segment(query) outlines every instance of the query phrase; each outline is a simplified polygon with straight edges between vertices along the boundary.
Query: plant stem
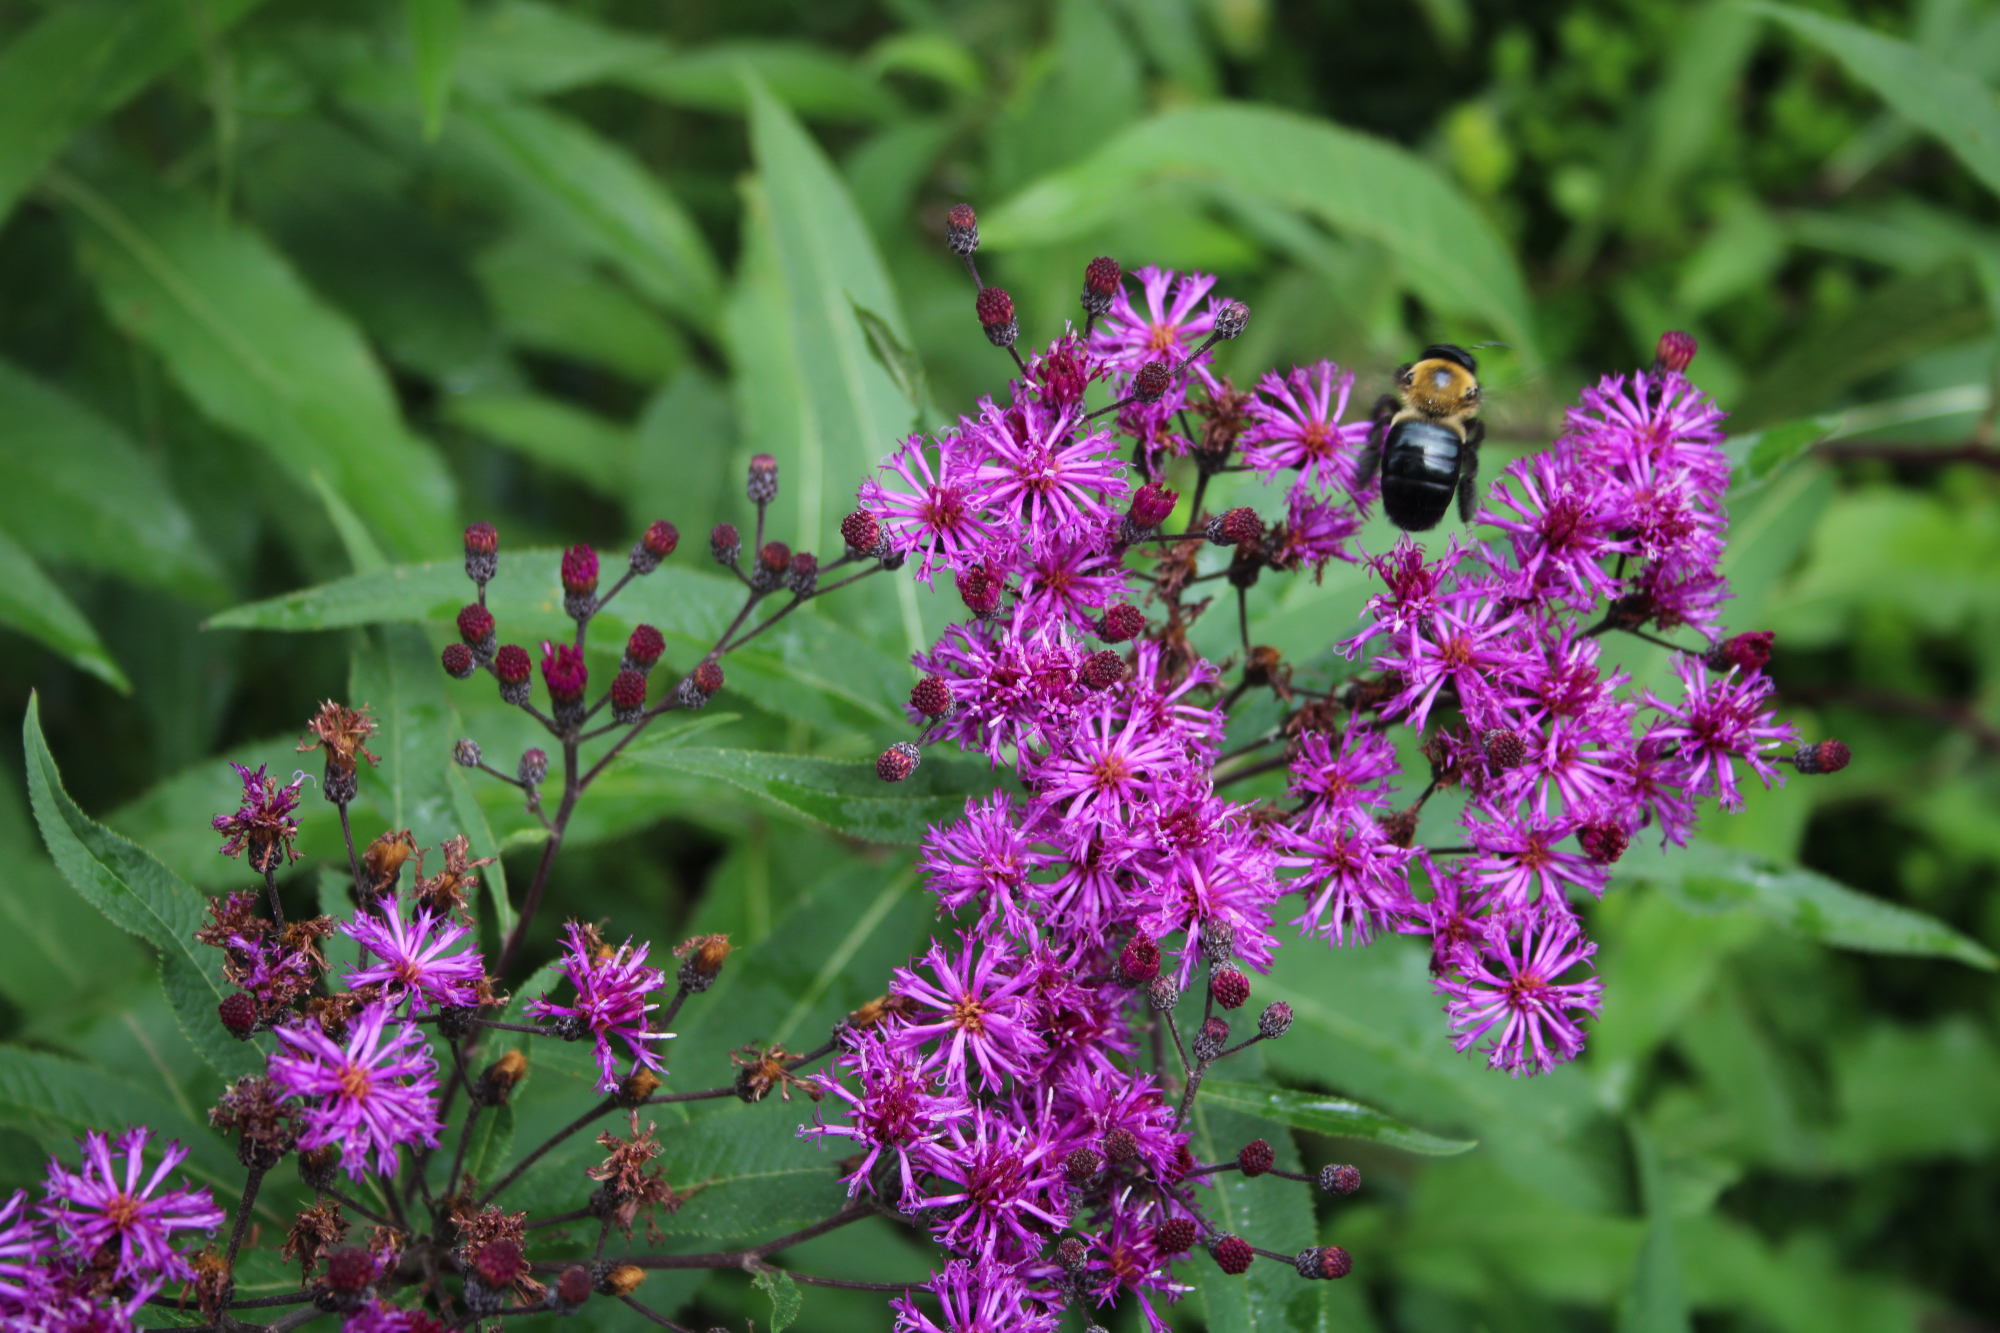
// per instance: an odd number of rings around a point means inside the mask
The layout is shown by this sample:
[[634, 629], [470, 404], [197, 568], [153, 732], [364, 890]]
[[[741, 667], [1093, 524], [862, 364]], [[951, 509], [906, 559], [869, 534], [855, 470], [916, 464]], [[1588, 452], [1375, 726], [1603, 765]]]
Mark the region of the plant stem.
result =
[[238, 1213], [233, 1226], [225, 1258], [225, 1267], [233, 1273], [235, 1259], [247, 1227], [247, 1223], [264, 1175], [264, 1169], [253, 1166], [247, 1169], [245, 1185]]
[[618, 1104], [614, 1099], [608, 1098], [556, 1133], [530, 1153], [477, 1200], [475, 1207], [483, 1207], [499, 1194], [538, 1160], [557, 1145], [601, 1116], [616, 1108]]

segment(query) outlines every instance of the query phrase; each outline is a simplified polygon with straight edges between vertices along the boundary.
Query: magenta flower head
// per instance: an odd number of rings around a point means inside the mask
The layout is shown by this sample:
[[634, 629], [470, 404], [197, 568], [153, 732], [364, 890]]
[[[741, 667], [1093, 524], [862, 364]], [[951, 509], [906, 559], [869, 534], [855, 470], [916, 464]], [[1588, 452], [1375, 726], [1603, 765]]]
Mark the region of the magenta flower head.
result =
[[212, 819], [212, 828], [225, 837], [220, 853], [234, 858], [248, 851], [251, 866], [260, 872], [273, 871], [299, 855], [294, 844], [299, 828], [293, 816], [305, 775], [296, 775], [291, 783], [280, 788], [261, 765], [254, 772], [243, 765], [231, 763], [243, 785], [242, 801], [236, 813]]
[[366, 1007], [350, 1024], [345, 1046], [328, 1039], [316, 1025], [274, 1029], [285, 1049], [269, 1058], [269, 1076], [285, 1093], [306, 1103], [298, 1146], [305, 1151], [336, 1144], [342, 1148], [344, 1166], [350, 1179], [360, 1179], [371, 1147], [375, 1156], [374, 1170], [383, 1177], [396, 1175], [400, 1145], [437, 1146], [442, 1126], [438, 1118], [436, 1060], [419, 1028], [393, 1017], [391, 1004], [379, 1003]]
[[645, 996], [665, 984], [665, 972], [645, 964], [651, 943], [633, 946], [629, 939], [615, 950], [603, 945], [592, 931], [572, 921], [566, 929], [566, 955], [560, 967], [576, 992], [573, 1006], [554, 1005], [546, 995], [526, 1005], [530, 1016], [562, 1019], [557, 1029], [572, 1040], [587, 1033], [595, 1035], [600, 1076], [598, 1090], [608, 1092], [618, 1086], [620, 1057], [612, 1039], [622, 1041], [636, 1068], [663, 1070], [662, 1060], [650, 1043], [668, 1039], [675, 1034], [649, 1030], [647, 1015], [659, 1006], [646, 1002]]
[[560, 567], [560, 581], [565, 592], [571, 594], [588, 594], [596, 592], [599, 578], [599, 560], [595, 551], [588, 545], [580, 544], [567, 549], [562, 556]]
[[1460, 1053], [1486, 1038], [1489, 1068], [1508, 1070], [1513, 1075], [1544, 1073], [1581, 1052], [1584, 1038], [1575, 1013], [1597, 1014], [1602, 983], [1594, 975], [1566, 983], [1560, 978], [1592, 957], [1596, 946], [1582, 939], [1578, 921], [1559, 903], [1543, 909], [1538, 922], [1531, 918], [1514, 941], [1487, 940], [1479, 950], [1463, 950], [1456, 957], [1464, 977], [1436, 981], [1436, 990], [1448, 997], [1447, 1013]]
[[925, 1287], [937, 1297], [942, 1309], [942, 1322], [933, 1320], [908, 1293], [889, 1302], [896, 1315], [893, 1333], [1054, 1333], [1061, 1321], [1057, 1312], [1031, 1294], [1019, 1271], [1002, 1265], [983, 1263], [976, 1265], [961, 1261], [950, 1262], [942, 1272], [934, 1274]]
[[[173, 1231], [197, 1229], [212, 1233], [226, 1218], [205, 1187], [160, 1190], [170, 1173], [185, 1159], [188, 1150], [171, 1142], [148, 1175], [142, 1154], [152, 1131], [137, 1126], [112, 1141], [92, 1130], [81, 1140], [82, 1170], [73, 1172], [51, 1158], [42, 1211], [52, 1222], [65, 1250], [84, 1264], [115, 1248], [115, 1280], [143, 1284], [192, 1278], [193, 1270], [169, 1242]], [[114, 1162], [114, 1156], [123, 1156], [122, 1166]]]
[[45, 1264], [55, 1245], [38, 1215], [29, 1207], [27, 1191], [17, 1190], [0, 1209], [0, 1320], [21, 1312], [42, 1297], [48, 1282]]
[[436, 1006], [476, 1004], [478, 984], [483, 977], [483, 963], [475, 946], [448, 952], [471, 934], [469, 928], [421, 906], [407, 923], [392, 898], [383, 900], [376, 911], [359, 910], [352, 922], [341, 925], [341, 932], [358, 941], [371, 956], [367, 965], [349, 972], [346, 979], [350, 989], [372, 984], [381, 986], [384, 1000], [393, 1006], [409, 1000], [408, 1014], [427, 1014]]

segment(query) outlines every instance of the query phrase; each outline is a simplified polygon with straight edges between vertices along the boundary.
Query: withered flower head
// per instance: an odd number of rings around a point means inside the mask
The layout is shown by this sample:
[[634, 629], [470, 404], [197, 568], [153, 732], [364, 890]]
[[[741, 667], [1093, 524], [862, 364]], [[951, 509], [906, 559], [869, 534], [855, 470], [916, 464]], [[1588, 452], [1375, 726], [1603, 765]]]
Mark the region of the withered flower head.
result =
[[234, 1293], [234, 1285], [229, 1264], [212, 1245], [186, 1259], [194, 1277], [183, 1290], [180, 1306], [184, 1309], [189, 1298], [194, 1298], [204, 1318], [213, 1323], [229, 1303]]
[[822, 1092], [811, 1080], [798, 1077], [787, 1068], [784, 1062], [797, 1056], [775, 1043], [767, 1048], [749, 1046], [731, 1053], [732, 1062], [740, 1068], [735, 1083], [736, 1095], [747, 1103], [760, 1102], [774, 1087], [779, 1090], [784, 1101], [789, 1102], [791, 1088], [797, 1086], [815, 1101], [821, 1100]]
[[248, 1076], [238, 1079], [209, 1112], [210, 1124], [216, 1128], [238, 1134], [238, 1160], [245, 1166], [269, 1171], [291, 1147], [296, 1135], [295, 1111], [272, 1082], [264, 1076]]
[[650, 1122], [642, 1133], [637, 1130], [635, 1112], [633, 1130], [629, 1140], [606, 1130], [597, 1140], [609, 1153], [602, 1164], [587, 1171], [589, 1177], [604, 1183], [602, 1191], [611, 1221], [630, 1239], [634, 1223], [643, 1210], [650, 1240], [656, 1244], [663, 1238], [655, 1220], [655, 1210], [663, 1206], [669, 1214], [678, 1210], [689, 1196], [673, 1191], [660, 1170], [647, 1170], [647, 1164], [663, 1152], [656, 1139], [656, 1126]]
[[525, 1244], [526, 1212], [506, 1213], [495, 1204], [474, 1210], [453, 1205], [451, 1215], [458, 1234], [458, 1246], [463, 1257], [498, 1241], [510, 1241], [517, 1245]]
[[891, 994], [882, 996], [865, 1004], [848, 1015], [847, 1022], [853, 1029], [862, 1030], [874, 1027], [889, 1017], [913, 1017], [918, 1011], [917, 1002], [909, 996]]
[[219, 851], [233, 858], [247, 851], [251, 866], [260, 873], [272, 872], [299, 855], [294, 844], [299, 828], [293, 816], [305, 774], [297, 774], [292, 782], [280, 788], [262, 765], [255, 770], [231, 763], [243, 785], [240, 806], [233, 814], [213, 817], [212, 828], [226, 837]]
[[302, 739], [296, 751], [302, 753], [318, 748], [323, 749], [330, 775], [336, 771], [350, 776], [356, 771], [356, 755], [366, 758], [372, 766], [380, 760], [366, 748], [365, 741], [379, 729], [377, 721], [370, 714], [368, 704], [356, 710], [327, 699], [307, 724], [307, 737]]
[[349, 1223], [342, 1217], [338, 1203], [330, 1199], [323, 1199], [311, 1207], [299, 1212], [281, 1248], [281, 1255], [285, 1260], [296, 1259], [301, 1263], [301, 1289], [306, 1286], [313, 1270], [326, 1250], [340, 1243], [349, 1229]]
[[[369, 844], [362, 856], [363, 885], [357, 887], [368, 897], [378, 897], [395, 889], [403, 863], [419, 853], [410, 829], [386, 830]], [[418, 873], [421, 873], [421, 859], [418, 859]]]
[[440, 914], [451, 912], [463, 913], [464, 906], [481, 881], [471, 871], [493, 863], [495, 858], [470, 859], [470, 844], [467, 835], [460, 834], [445, 840], [441, 847], [446, 867], [435, 877], [417, 879], [414, 890], [421, 904]]
[[692, 937], [674, 949], [674, 956], [685, 960], [677, 975], [678, 984], [692, 992], [705, 991], [714, 981], [732, 950], [732, 946], [726, 933]]

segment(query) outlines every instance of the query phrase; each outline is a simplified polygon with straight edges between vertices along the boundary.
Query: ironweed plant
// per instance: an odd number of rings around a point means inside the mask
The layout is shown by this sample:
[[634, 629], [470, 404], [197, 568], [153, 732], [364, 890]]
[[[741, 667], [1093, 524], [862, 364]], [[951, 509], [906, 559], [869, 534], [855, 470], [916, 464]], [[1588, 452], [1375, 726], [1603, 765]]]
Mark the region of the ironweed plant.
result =
[[[1283, 1254], [1232, 1228], [1211, 1202], [1225, 1172], [1349, 1197], [1363, 1184], [1355, 1165], [1293, 1172], [1264, 1138], [1203, 1162], [1190, 1130], [1205, 1078], [1224, 1060], [1287, 1035], [1294, 1012], [1280, 1000], [1241, 1018], [1281, 943], [1357, 946], [1386, 931], [1427, 936], [1448, 1039], [1509, 1075], [1537, 1075], [1579, 1055], [1601, 992], [1579, 911], [1635, 846], [1686, 844], [1702, 797], [1738, 808], [1744, 783], [1839, 771], [1849, 756], [1838, 740], [1806, 742], [1773, 712], [1769, 633], [1724, 628], [1727, 462], [1716, 406], [1684, 378], [1694, 340], [1667, 333], [1650, 368], [1587, 388], [1551, 448], [1508, 465], [1477, 516], [1496, 534], [1361, 548], [1387, 418], [1351, 412], [1355, 376], [1328, 362], [1268, 372], [1244, 389], [1212, 370], [1211, 349], [1244, 333], [1250, 312], [1204, 276], [1093, 260], [1084, 276], [1082, 325], [1025, 354], [1009, 294], [979, 281], [974, 212], [959, 205], [946, 232], [976, 286], [977, 320], [1019, 375], [947, 431], [905, 439], [862, 486], [835, 553], [796, 552], [766, 531], [778, 465], [759, 454], [746, 481], [755, 524], [714, 528], [708, 553], [742, 585], [742, 605], [705, 654], [671, 673], [663, 633], [638, 624], [609, 683], [592, 684], [584, 650], [599, 613], [679, 551], [673, 523], [652, 523], [607, 588], [597, 552], [579, 544], [559, 561], [568, 641], [510, 644], [486, 597], [507, 563], [492, 525], [465, 530], [465, 572], [475, 589], [440, 664], [458, 681], [485, 674], [550, 740], [497, 767], [473, 737], [456, 743], [456, 763], [517, 789], [545, 833], [539, 862], [490, 964], [470, 918], [483, 865], [464, 834], [427, 849], [397, 828], [359, 844], [351, 816], [378, 723], [368, 707], [325, 702], [299, 748], [324, 753], [318, 792], [338, 808], [352, 884], [351, 913], [287, 919], [280, 893], [309, 776], [240, 767], [241, 803], [212, 826], [263, 884], [216, 897], [186, 935], [220, 954], [228, 991], [206, 1021], [260, 1054], [209, 1110], [245, 1173], [238, 1199], [179, 1177], [188, 1149], [143, 1124], [104, 1124], [0, 1210], [0, 1316], [10, 1330], [122, 1330], [162, 1308], [198, 1310], [206, 1330], [289, 1329], [332, 1318], [350, 1333], [418, 1333], [617, 1301], [677, 1329], [644, 1299], [649, 1273], [686, 1268], [748, 1269], [783, 1303], [797, 1282], [885, 1290], [900, 1330], [1035, 1333], [1134, 1302], [1155, 1331], [1204, 1265], [1234, 1277], [1262, 1258], [1308, 1281], [1346, 1278], [1354, 1259], [1331, 1243]], [[952, 580], [970, 615], [917, 656], [911, 732], [876, 761], [882, 782], [905, 782], [938, 743], [986, 758], [997, 784], [925, 837], [919, 865], [940, 917], [931, 945], [806, 1051], [769, 1043], [738, 1052], [731, 1071], [675, 1068], [673, 1026], [728, 965], [730, 939], [701, 934], [665, 951], [628, 922], [569, 922], [554, 972], [504, 995], [580, 803], [659, 718], [703, 709], [724, 685], [724, 659], [812, 601], [882, 573]], [[726, 1098], [795, 1119], [846, 1188], [829, 1215], [731, 1249], [660, 1249], [661, 1225], [706, 1186], [667, 1175], [658, 1108]], [[1343, 670], [1324, 680], [1250, 639], [1247, 591], [1263, 577], [1317, 577], [1333, 561], [1365, 566], [1380, 583], [1359, 627], [1327, 626]], [[778, 1268], [773, 1255], [867, 1218], [892, 1218], [935, 1242], [934, 1273], [922, 1287]], [[587, 1043], [595, 1078], [574, 1089], [575, 1118], [498, 1171], [491, 1141], [549, 1044]], [[1608, 634], [1634, 635], [1675, 650], [1676, 690], [1656, 695], [1599, 656]], [[1211, 477], [1246, 470], [1287, 485], [1283, 518], [1203, 507]], [[262, 1242], [299, 1267], [297, 1291], [245, 1298], [235, 1279], [247, 1245]], [[277, 1234], [251, 1237], [260, 1190], [289, 1160], [309, 1195]], [[539, 1173], [594, 1181], [583, 1206], [551, 1211], [521, 1197]], [[1235, 617], [1238, 650], [1214, 662], [1190, 645], [1189, 627], [1209, 613]], [[1278, 721], [1230, 745], [1231, 712], [1269, 697]], [[1237, 799], [1231, 787], [1282, 769], [1282, 800]], [[1166, 486], [1168, 459], [1192, 460], [1197, 481], [1186, 499]], [[593, 1127], [602, 1157], [550, 1156]], [[336, 937], [353, 943], [352, 965], [328, 964]], [[1449, 820], [1426, 807], [1445, 792], [1460, 802]]]

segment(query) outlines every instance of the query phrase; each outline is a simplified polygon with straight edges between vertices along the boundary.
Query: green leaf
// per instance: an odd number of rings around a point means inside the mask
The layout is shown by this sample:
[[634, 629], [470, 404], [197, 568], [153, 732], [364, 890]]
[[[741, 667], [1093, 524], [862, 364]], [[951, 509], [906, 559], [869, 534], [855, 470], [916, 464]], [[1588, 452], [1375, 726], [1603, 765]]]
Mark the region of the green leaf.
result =
[[482, 1108], [470, 1128], [470, 1138], [466, 1146], [463, 1170], [467, 1177], [481, 1182], [490, 1183], [499, 1178], [510, 1159], [514, 1135], [514, 1109], [505, 1103], [499, 1106]]
[[830, 528], [849, 507], [854, 486], [906, 432], [909, 407], [890, 372], [878, 361], [855, 307], [871, 310], [900, 344], [909, 341], [899, 302], [865, 225], [832, 164], [790, 113], [754, 78], [750, 82], [752, 151], [769, 208], [765, 216], [791, 314], [791, 327], [816, 449], [804, 451], [802, 489], [822, 499], [818, 505], [806, 501], [798, 545], [810, 549], [819, 545], [819, 518]]
[[129, 693], [132, 685], [104, 648], [92, 626], [69, 599], [12, 538], [0, 530], [0, 625], [23, 633], [68, 659], [72, 664], [109, 683], [123, 693]]
[[666, 45], [631, 31], [610, 28], [567, 10], [526, 0], [507, 0], [478, 12], [464, 33], [459, 52], [459, 76], [463, 86], [481, 91], [544, 96], [595, 83], [635, 66], [656, 62], [667, 54]]
[[1200, 1100], [1266, 1120], [1327, 1135], [1360, 1139], [1426, 1156], [1451, 1156], [1472, 1150], [1478, 1142], [1436, 1136], [1405, 1124], [1381, 1112], [1348, 1099], [1261, 1084], [1208, 1078], [1202, 1082]]
[[838, 1179], [837, 1156], [796, 1134], [801, 1119], [811, 1117], [802, 1098], [787, 1104], [774, 1093], [763, 1102], [702, 1116], [662, 1134], [663, 1162], [677, 1191], [697, 1190], [679, 1212], [657, 1219], [666, 1234], [725, 1240], [781, 1234], [788, 1228], [810, 1224], [841, 1210], [847, 1191]]
[[611, 264], [648, 296], [703, 330], [714, 327], [722, 282], [717, 265], [695, 224], [673, 195], [625, 150], [581, 123], [530, 103], [466, 98], [453, 119], [446, 141], [463, 151], [513, 197], [518, 213], [545, 236], [578, 254]]
[[85, 0], [54, 7], [0, 54], [0, 219], [4, 217], [75, 132], [111, 113], [168, 70], [205, 45], [213, 43], [264, 0], [209, 0], [197, 11], [182, 0]]
[[156, 351], [176, 380], [207, 415], [261, 447], [303, 488], [318, 470], [394, 553], [406, 559], [452, 547], [454, 486], [437, 453], [405, 428], [387, 379], [354, 325], [311, 293], [282, 258], [254, 233], [216, 218], [209, 205], [140, 188], [101, 189], [72, 176], [58, 174], [51, 183], [78, 223], [81, 261], [115, 324]]
[[888, 784], [876, 774], [874, 761], [839, 761], [778, 753], [676, 746], [640, 751], [640, 762], [722, 780], [844, 835], [878, 843], [919, 844], [929, 826], [962, 816], [967, 797], [991, 790], [994, 780], [982, 764], [932, 758], [902, 783]]
[[1756, 853], [1698, 842], [1624, 871], [1621, 877], [1653, 881], [1686, 910], [1698, 913], [1747, 911], [1768, 919], [1790, 933], [1832, 946], [1874, 953], [1945, 957], [1988, 971], [2000, 966], [2000, 960], [1976, 941], [1928, 915], [1857, 892], [1817, 872], [1801, 867], [1784, 865]]
[[621, 497], [630, 483], [635, 448], [630, 430], [560, 400], [531, 394], [482, 394], [450, 398], [444, 403], [445, 417], [552, 469], [582, 481], [604, 494]]
[[782, 1333], [797, 1318], [803, 1303], [802, 1295], [790, 1274], [781, 1270], [761, 1269], [755, 1274], [753, 1285], [768, 1295], [772, 1304], [771, 1333]]
[[523, 232], [484, 252], [474, 262], [477, 276], [500, 321], [502, 332], [514, 345], [563, 355], [606, 366], [642, 384], [670, 380], [688, 362], [688, 348], [673, 324], [591, 264]]
[[927, 391], [922, 361], [914, 351], [901, 342], [883, 319], [857, 302], [853, 306], [855, 316], [861, 325], [871, 353], [877, 362], [888, 372], [898, 388], [909, 401], [914, 414], [920, 418], [926, 409]]
[[228, 585], [158, 467], [122, 431], [80, 403], [7, 362], [0, 362], [0, 421], [4, 421], [5, 448], [0, 448], [0, 523], [40, 559], [80, 564], [201, 601], [225, 596]]
[[1253, 106], [1214, 106], [1172, 110], [1133, 126], [1072, 167], [1044, 177], [981, 219], [982, 243], [999, 249], [1044, 245], [1085, 236], [1116, 218], [1140, 186], [1164, 179], [1205, 181], [1312, 215], [1336, 229], [1375, 240], [1401, 261], [1406, 285], [1442, 312], [1480, 317], [1495, 326], [1529, 365], [1537, 358], [1524, 280], [1505, 244], [1473, 206], [1426, 162], [1394, 144], [1289, 112]]
[[408, 18], [423, 118], [423, 134], [426, 139], [435, 139], [442, 130], [464, 23], [462, 0], [408, 0]]
[[1784, 5], [1764, 3], [1755, 7], [1837, 58], [1853, 76], [1910, 121], [1937, 137], [1988, 188], [2000, 194], [2000, 113], [1990, 89], [1975, 76], [1914, 46], [1842, 20]]
[[618, 72], [618, 82], [676, 105], [733, 115], [755, 107], [755, 96], [746, 96], [745, 76], [767, 88], [798, 115], [844, 121], [874, 121], [892, 118], [901, 110], [898, 100], [878, 82], [839, 55], [801, 42], [724, 41]]
[[[348, 692], [353, 706], [370, 705], [381, 726], [381, 743], [375, 747], [382, 760], [361, 783], [361, 793], [390, 829], [410, 829], [419, 848], [435, 849], [460, 830], [451, 785], [455, 720], [445, 689], [446, 678], [423, 631], [407, 626], [386, 626], [372, 632], [366, 647], [356, 653]], [[431, 870], [441, 868], [434, 858]]]
[[217, 1017], [217, 1005], [235, 989], [223, 981], [221, 952], [196, 943], [194, 933], [206, 919], [204, 900], [146, 851], [88, 818], [62, 789], [60, 775], [41, 731], [38, 696], [31, 696], [24, 723], [28, 783], [35, 816], [54, 861], [72, 886], [117, 926], [152, 943], [161, 953], [163, 987], [184, 1033], [207, 1062], [227, 1079], [262, 1071], [268, 1038], [243, 1043], [228, 1035]]
[[356, 574], [374, 573], [388, 567], [389, 563], [361, 520], [319, 472], [315, 471], [312, 477], [313, 484], [347, 555], [349, 563]]
[[219, 1134], [195, 1121], [169, 1100], [89, 1065], [10, 1045], [0, 1045], [0, 1122], [32, 1131], [44, 1148], [68, 1161], [75, 1161], [75, 1139], [90, 1129], [114, 1134], [132, 1126], [151, 1126], [159, 1136], [154, 1142], [177, 1141], [190, 1151], [183, 1168], [192, 1177], [213, 1186], [219, 1199], [232, 1201], [240, 1193], [243, 1170]]
[[1651, 1137], [1635, 1119], [1626, 1123], [1646, 1215], [1646, 1229], [1629, 1290], [1619, 1312], [1618, 1333], [1690, 1333], [1691, 1324], [1674, 1230], [1664, 1185], [1664, 1172]]
[[1782, 466], [1827, 438], [1837, 430], [1840, 423], [1839, 416], [1829, 415], [1788, 422], [1746, 435], [1732, 438], [1727, 445], [1732, 457], [1741, 459], [1747, 479], [1757, 481], [1767, 479]]

